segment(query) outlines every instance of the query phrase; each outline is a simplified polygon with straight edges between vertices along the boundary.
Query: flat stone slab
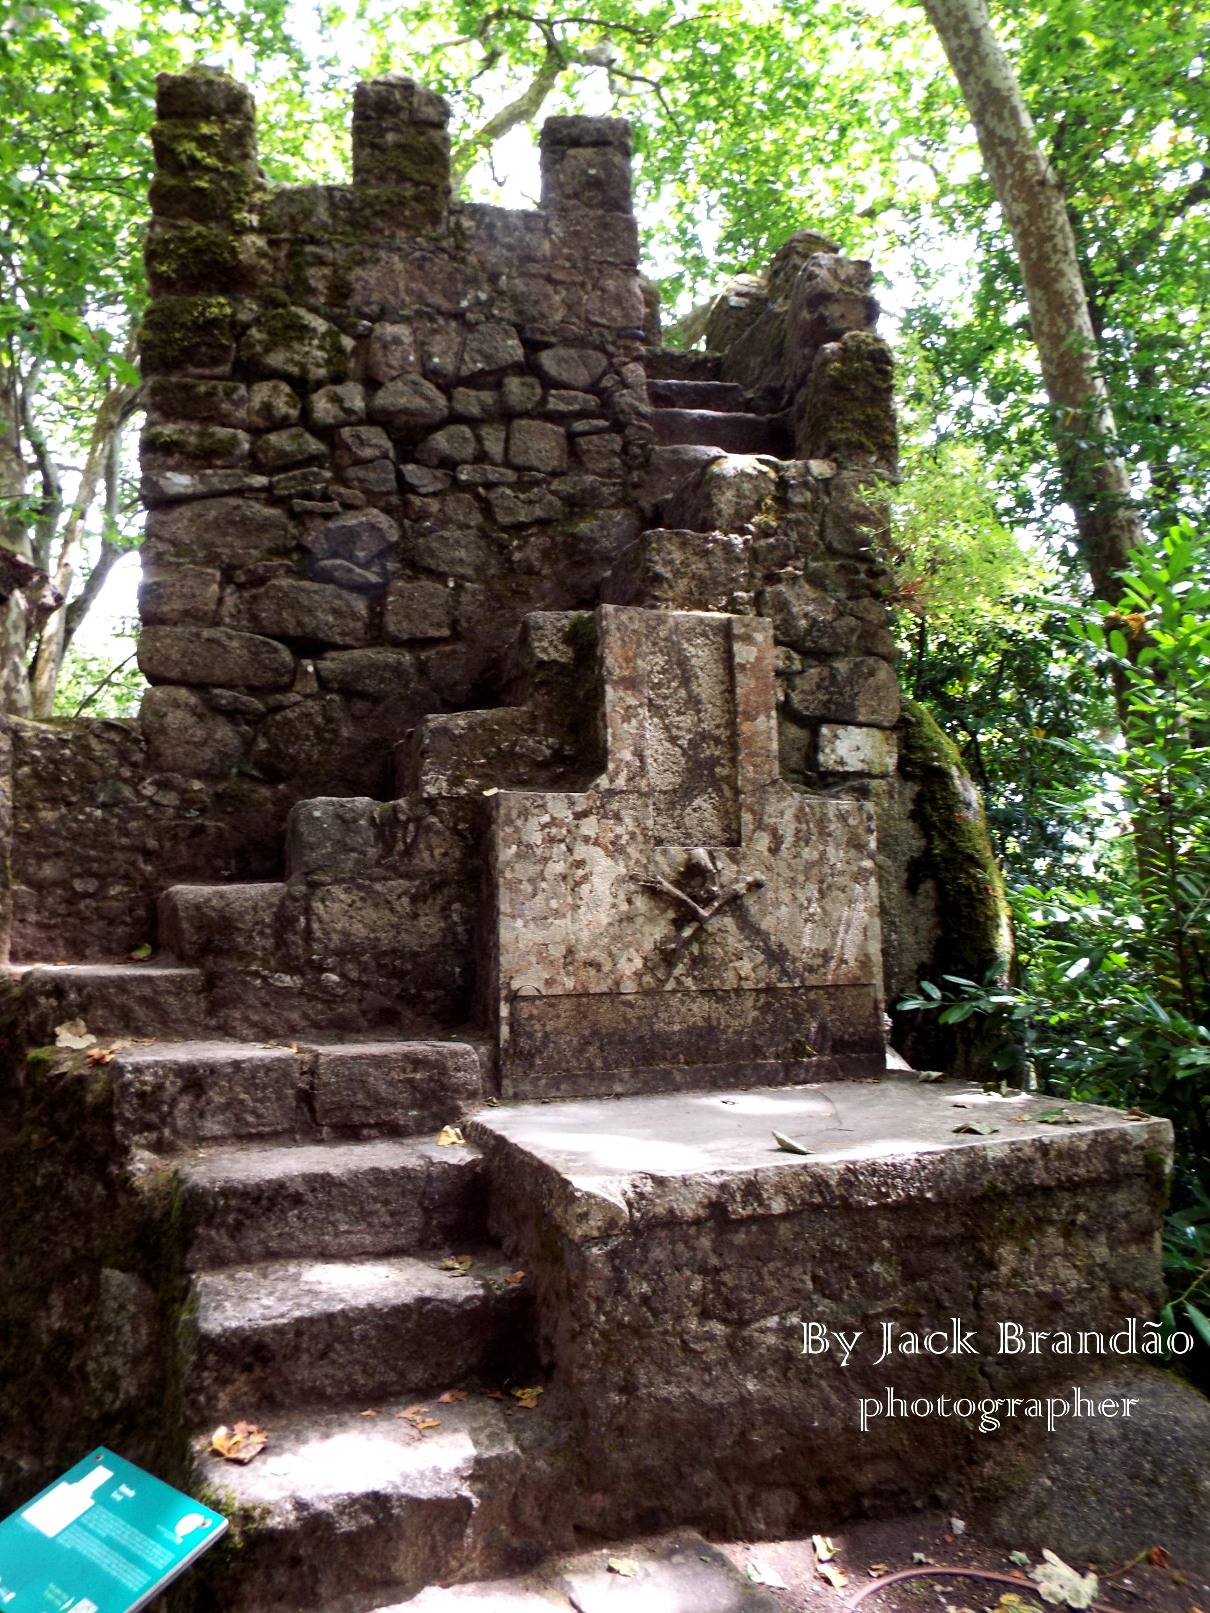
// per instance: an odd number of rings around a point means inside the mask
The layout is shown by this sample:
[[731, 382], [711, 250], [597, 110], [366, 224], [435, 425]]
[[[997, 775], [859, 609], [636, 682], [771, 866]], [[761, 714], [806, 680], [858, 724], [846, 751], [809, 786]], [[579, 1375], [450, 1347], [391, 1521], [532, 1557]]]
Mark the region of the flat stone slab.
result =
[[[722, 1211], [733, 1219], [790, 1214], [798, 1207], [831, 1202], [870, 1203], [966, 1196], [991, 1172], [1002, 1185], [1041, 1185], [1056, 1180], [1092, 1179], [1123, 1149], [1130, 1156], [1171, 1149], [1171, 1127], [1163, 1119], [1132, 1120], [1113, 1109], [1028, 1095], [1000, 1096], [957, 1082], [923, 1083], [913, 1077], [720, 1092], [667, 1093], [580, 1101], [503, 1105], [477, 1113], [467, 1131], [502, 1171], [522, 1169], [562, 1234], [579, 1242], [663, 1221], [697, 1221]], [[803, 1146], [806, 1154], [787, 1153], [777, 1144], [774, 1130]], [[1054, 1124], [1037, 1117], [1061, 1113], [1074, 1123]]]
[[[1034, 1096], [998, 1096], [959, 1082], [925, 1083], [912, 1077], [496, 1107], [476, 1115], [468, 1131], [486, 1158], [493, 1232], [534, 1283], [540, 1345], [577, 1432], [593, 1493], [606, 1498], [602, 1534], [683, 1523], [742, 1538], [813, 1531], [871, 1502], [921, 1503], [1024, 1411], [1025, 1402], [1091, 1382], [1102, 1337], [1152, 1317], [1164, 1299], [1159, 1243], [1172, 1153], [1168, 1122]], [[1085, 1331], [1095, 1342], [1057, 1348], [1047, 1340]], [[1021, 1329], [1022, 1349], [1005, 1344], [1004, 1324]], [[782, 1151], [774, 1130], [807, 1152]]]
[[[552, 1608], [585, 1613], [778, 1613], [782, 1603], [747, 1580], [722, 1552], [691, 1531], [665, 1537], [638, 1541], [581, 1554], [546, 1566], [540, 1573], [520, 1579], [428, 1588], [405, 1606], [434, 1613], [548, 1613]], [[377, 1613], [405, 1613], [402, 1607]]]

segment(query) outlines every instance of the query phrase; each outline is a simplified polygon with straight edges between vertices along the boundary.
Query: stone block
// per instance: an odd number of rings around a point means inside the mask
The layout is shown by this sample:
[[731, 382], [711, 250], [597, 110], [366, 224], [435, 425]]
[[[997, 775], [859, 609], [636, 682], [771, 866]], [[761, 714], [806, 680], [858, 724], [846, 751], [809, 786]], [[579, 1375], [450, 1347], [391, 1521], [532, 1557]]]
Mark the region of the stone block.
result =
[[886, 481], [876, 475], [843, 469], [829, 483], [823, 526], [824, 542], [833, 552], [848, 556], [860, 556], [872, 550], [885, 553], [890, 539], [890, 523], [887, 496], [889, 491]]
[[366, 642], [369, 608], [366, 600], [329, 585], [287, 578], [275, 578], [262, 587], [242, 594], [237, 603], [237, 619], [246, 629], [269, 636], [328, 644], [357, 646]]
[[359, 491], [366, 495], [387, 495], [395, 493], [397, 486], [397, 474], [394, 460], [384, 458], [367, 463], [349, 466], [342, 474], [342, 482], [348, 487]]
[[695, 529], [735, 532], [745, 529], [762, 514], [775, 509], [778, 492], [778, 478], [773, 468], [756, 455], [719, 454], [705, 464], [697, 481], [691, 482], [669, 504], [665, 518]]
[[460, 379], [465, 380], [503, 370], [525, 362], [525, 352], [513, 325], [490, 321], [470, 328], [466, 336], [458, 372]]
[[301, 417], [301, 403], [293, 388], [284, 380], [255, 382], [248, 390], [248, 422], [255, 430], [269, 431], [297, 424]]
[[352, 425], [338, 430], [336, 434], [336, 460], [339, 465], [360, 464], [393, 457], [392, 445], [386, 433], [381, 427], [372, 425]]
[[461, 420], [480, 421], [493, 419], [500, 413], [500, 393], [494, 390], [483, 390], [466, 387], [459, 387], [454, 390], [452, 397], [452, 409], [455, 416]]
[[824, 655], [837, 655], [854, 650], [859, 626], [846, 612], [842, 604], [827, 593], [806, 583], [800, 576], [790, 575], [786, 581], [762, 590], [756, 598], [759, 612], [772, 620], [777, 642], [800, 652]]
[[248, 414], [249, 390], [244, 384], [231, 381], [193, 379], [170, 376], [150, 377], [144, 382], [141, 392], [148, 424], [155, 425], [184, 421], [196, 422], [245, 430], [250, 423]]
[[316, 671], [321, 687], [364, 698], [404, 703], [416, 701], [417, 685], [415, 662], [406, 651], [384, 648], [364, 648], [328, 653], [316, 662]]
[[567, 435], [561, 427], [531, 419], [519, 418], [513, 420], [508, 430], [507, 460], [509, 464], [517, 468], [557, 473], [565, 469], [567, 462]]
[[176, 958], [208, 968], [273, 967], [278, 959], [277, 923], [285, 889], [281, 883], [262, 882], [218, 885], [173, 885], [159, 895], [157, 931], [161, 946]]
[[541, 204], [544, 209], [555, 210], [576, 207], [618, 214], [628, 214], [632, 211], [629, 139], [586, 145], [574, 145], [547, 139], [547, 131], [552, 120], [548, 120], [543, 132], [541, 148], [542, 177]]
[[622, 470], [622, 439], [615, 433], [605, 432], [600, 434], [577, 437], [575, 441], [575, 454], [578, 461], [587, 471], [595, 475], [620, 475]]
[[156, 76], [156, 112], [159, 117], [220, 118], [226, 121], [253, 123], [255, 115], [255, 102], [248, 88], [217, 69], [199, 64], [182, 73], [161, 73]]
[[348, 381], [335, 385], [321, 388], [309, 396], [308, 411], [311, 425], [318, 430], [359, 423], [365, 419], [366, 411], [365, 389], [359, 382]]
[[220, 574], [217, 569], [184, 564], [151, 563], [143, 567], [138, 594], [140, 616], [143, 623], [154, 625], [178, 625], [189, 623], [208, 625], [214, 621], [219, 602]]
[[190, 470], [160, 469], [151, 461], [145, 464], [140, 485], [140, 496], [148, 507], [184, 500], [205, 499], [234, 494], [259, 494], [269, 491], [270, 480], [264, 475], [239, 468], [225, 468]]
[[198, 295], [189, 296], [166, 295], [153, 299], [144, 316], [141, 330], [140, 353], [143, 372], [146, 376], [221, 378], [229, 375], [235, 354], [234, 308], [230, 300], [220, 295]]
[[151, 472], [172, 469], [197, 471], [202, 468], [231, 468], [246, 465], [252, 440], [247, 432], [233, 428], [188, 422], [146, 425], [140, 436], [140, 449], [144, 471]]
[[222, 716], [210, 709], [204, 700], [190, 689], [161, 684], [146, 691], [140, 707], [140, 726], [148, 742], [148, 760], [152, 770], [201, 778], [219, 778], [227, 776], [238, 766], [244, 751], [245, 741], [238, 728]]
[[[926, 1502], [987, 1443], [963, 1415], [872, 1416], [859, 1428], [861, 1399], [886, 1411], [888, 1387], [901, 1402], [1037, 1394], [1083, 1382], [1089, 1361], [997, 1353], [998, 1324], [1116, 1331], [1128, 1317], [1149, 1317], [1164, 1295], [1159, 1250], [1169, 1126], [1076, 1104], [1077, 1124], [1060, 1129], [1038, 1122], [1047, 1100], [991, 1097], [958, 1081], [926, 1086], [911, 1078], [720, 1094], [666, 1095], [481, 1110], [467, 1129], [487, 1160], [495, 1234], [534, 1279], [540, 1339], [574, 1415], [579, 1447], [594, 1450], [594, 1486], [618, 1498], [610, 1527], [622, 1534], [650, 1504], [669, 1522], [685, 1517], [728, 1538], [751, 1539], [775, 1508], [779, 1535], [809, 1533], [824, 1496], [833, 1517], [860, 1510], [874, 1492], [888, 1505]], [[896, 1353], [893, 1342], [941, 1328], [952, 1340], [956, 1321], [974, 1354]], [[837, 1351], [805, 1355], [804, 1323], [858, 1334], [846, 1365]], [[810, 1151], [795, 1157], [778, 1151], [772, 1125]], [[997, 1128], [990, 1135], [955, 1135], [972, 1116]], [[893, 1336], [891, 1358], [879, 1362], [886, 1322]]]
[[455, 466], [472, 462], [478, 458], [479, 448], [475, 434], [470, 427], [463, 425], [449, 425], [422, 440], [415, 450], [415, 458], [419, 463], [433, 467], [444, 466]]
[[252, 324], [240, 342], [240, 359], [253, 373], [318, 387], [327, 383], [343, 381], [347, 377], [354, 344], [333, 325], [305, 308], [291, 306], [271, 310], [263, 314]]
[[322, 522], [308, 523], [301, 540], [304, 547], [320, 559], [339, 558], [363, 567], [387, 552], [399, 541], [399, 527], [385, 512], [370, 508], [361, 510], [352, 510]]
[[734, 610], [740, 595], [746, 598], [749, 585], [749, 561], [747, 540], [728, 534], [656, 529], [646, 532], [624, 550], [601, 586], [604, 603], [668, 609], [728, 612]]
[[292, 544], [286, 512], [249, 499], [214, 497], [169, 509], [152, 510], [147, 519], [143, 561], [186, 560], [213, 565], [245, 566], [288, 552]]
[[893, 358], [885, 342], [871, 331], [856, 331], [818, 349], [806, 386], [795, 405], [797, 458], [835, 459], [851, 463], [875, 463], [893, 471], [897, 458], [897, 435], [893, 402]]
[[558, 345], [539, 352], [534, 359], [535, 366], [544, 379], [554, 387], [579, 391], [586, 391], [594, 386], [604, 374], [607, 367], [607, 358], [598, 349], [580, 346]]
[[258, 467], [269, 473], [274, 473], [303, 464], [326, 459], [328, 451], [326, 445], [301, 426], [295, 425], [271, 432], [259, 438], [253, 450], [253, 458]]
[[476, 1049], [464, 1043], [416, 1041], [319, 1048], [315, 1052], [314, 1087], [317, 1122], [322, 1125], [348, 1126], [407, 1127], [418, 1110], [440, 1125], [457, 1119], [465, 1109], [480, 1100], [482, 1074]]
[[340, 750], [349, 738], [349, 723], [342, 699], [334, 693], [303, 699], [269, 715], [258, 728], [249, 761], [254, 771], [269, 779], [282, 780], [298, 777], [310, 782], [327, 780], [334, 770]]
[[383, 384], [406, 374], [419, 372], [418, 349], [414, 327], [409, 324], [381, 320], [373, 326], [367, 351], [366, 374], [370, 380]]
[[789, 681], [787, 697], [788, 708], [802, 720], [892, 728], [898, 720], [900, 711], [900, 692], [894, 671], [885, 661], [871, 657], [857, 657], [809, 667]]
[[228, 1139], [288, 1135], [307, 1121], [298, 1097], [301, 1089], [301, 1060], [292, 1052], [212, 1042], [184, 1042], [165, 1047], [133, 1047], [117, 1052], [108, 1073], [114, 1087], [115, 1124], [120, 1138], [129, 1146], [165, 1152]]
[[449, 637], [453, 629], [453, 592], [447, 585], [429, 578], [408, 578], [393, 582], [388, 588], [384, 607], [383, 624], [384, 637], [391, 643], [405, 643], [413, 640], [440, 639]]
[[818, 732], [818, 764], [820, 772], [884, 777], [895, 773], [897, 759], [897, 741], [893, 731], [885, 728], [848, 726], [823, 723]]
[[315, 561], [308, 571], [313, 581], [331, 584], [340, 588], [371, 594], [378, 594], [385, 585], [385, 576], [382, 566], [369, 570], [339, 558]]
[[444, 393], [430, 381], [419, 375], [406, 375], [383, 385], [370, 401], [369, 412], [372, 418], [385, 421], [399, 428], [433, 427], [448, 419], [449, 403]]
[[507, 414], [526, 414], [532, 412], [540, 402], [542, 397], [542, 384], [536, 377], [527, 375], [505, 377], [501, 389], [501, 397], [504, 410]]
[[561, 501], [552, 494], [541, 489], [530, 492], [516, 492], [506, 486], [488, 490], [487, 497], [495, 521], [502, 527], [509, 527], [545, 523], [561, 519], [565, 512]]
[[138, 665], [149, 682], [279, 690], [290, 688], [294, 677], [294, 658], [284, 645], [252, 633], [216, 627], [153, 626], [143, 628], [138, 645]]

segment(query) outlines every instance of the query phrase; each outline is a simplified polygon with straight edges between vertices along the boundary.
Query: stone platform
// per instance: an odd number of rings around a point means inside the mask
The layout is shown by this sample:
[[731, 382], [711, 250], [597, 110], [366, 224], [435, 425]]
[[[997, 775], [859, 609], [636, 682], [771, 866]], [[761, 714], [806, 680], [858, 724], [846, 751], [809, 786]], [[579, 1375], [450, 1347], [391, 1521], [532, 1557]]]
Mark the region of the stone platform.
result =
[[[499, 1107], [480, 1112], [469, 1132], [486, 1157], [495, 1233], [534, 1280], [541, 1347], [578, 1428], [589, 1493], [609, 1498], [603, 1520], [612, 1528], [655, 1527], [682, 1520], [757, 1536], [811, 1526], [884, 1501], [915, 1501], [978, 1447], [976, 1406], [990, 1398], [1067, 1392], [1094, 1363], [1075, 1353], [999, 1353], [1001, 1321], [1043, 1331], [1118, 1330], [1128, 1318], [1150, 1318], [1162, 1297], [1158, 1231], [1171, 1147], [1169, 1125], [1109, 1110], [906, 1078]], [[779, 1149], [775, 1129], [810, 1151], [800, 1155]], [[912, 1416], [905, 1406], [924, 1396], [935, 1413]], [[956, 1416], [954, 1396], [975, 1406]]]

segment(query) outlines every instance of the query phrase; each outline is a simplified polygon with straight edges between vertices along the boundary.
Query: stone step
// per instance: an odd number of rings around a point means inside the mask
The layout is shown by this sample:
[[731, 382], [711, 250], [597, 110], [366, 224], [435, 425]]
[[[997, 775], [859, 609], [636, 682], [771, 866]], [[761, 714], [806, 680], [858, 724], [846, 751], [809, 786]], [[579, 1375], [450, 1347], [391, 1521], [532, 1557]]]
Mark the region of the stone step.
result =
[[722, 362], [722, 354], [697, 350], [688, 351], [668, 349], [658, 349], [647, 354], [645, 366], [649, 380], [717, 381], [720, 377]]
[[164, 1154], [176, 1154], [210, 1144], [240, 1140], [289, 1138], [314, 1142], [332, 1134], [346, 1136], [434, 1134], [480, 1100], [482, 1081], [479, 1049], [465, 1042], [419, 1040], [280, 1045], [219, 1041], [165, 1042], [120, 1049], [108, 1067], [114, 1089], [115, 1130], [121, 1146]]
[[657, 408], [667, 408], [739, 413], [750, 409], [748, 396], [740, 386], [734, 383], [694, 380], [651, 380], [648, 384], [649, 401]]
[[[727, 1613], [778, 1613], [784, 1604], [769, 1590], [759, 1588], [720, 1550], [692, 1531], [679, 1531], [675, 1534], [611, 1545], [543, 1565], [537, 1572], [518, 1578], [449, 1586], [431, 1585], [405, 1605], [419, 1613], [607, 1613]], [[624, 1558], [632, 1567], [621, 1575], [610, 1564]], [[377, 1609], [375, 1613], [405, 1613], [402, 1607]]]
[[343, 1613], [410, 1596], [425, 1585], [530, 1566], [543, 1549], [563, 1545], [556, 1532], [557, 1496], [550, 1503], [518, 1507], [518, 1500], [551, 1488], [542, 1470], [524, 1456], [515, 1436], [521, 1418], [550, 1417], [547, 1411], [511, 1413], [497, 1402], [473, 1394], [463, 1403], [427, 1407], [438, 1426], [422, 1431], [400, 1414], [410, 1407], [405, 1399], [376, 1404], [377, 1417], [362, 1418], [360, 1410], [311, 1409], [268, 1420], [268, 1447], [247, 1466], [227, 1462], [209, 1452], [210, 1422], [198, 1444], [197, 1482], [232, 1520], [232, 1536], [203, 1558], [193, 1576], [210, 1594], [204, 1601], [233, 1613], [297, 1613], [301, 1608]]
[[746, 454], [764, 454], [781, 458], [786, 447], [786, 432], [781, 417], [695, 409], [661, 408], [653, 411], [651, 419], [658, 443], [666, 445], [698, 445], [719, 447], [729, 453]]
[[673, 500], [688, 496], [688, 490], [697, 485], [709, 465], [724, 455], [723, 449], [702, 444], [678, 444], [654, 445], [647, 465], [643, 470], [638, 488], [639, 505], [650, 519], [657, 521], [665, 519], [665, 512]]
[[158, 940], [162, 949], [182, 961], [204, 965], [220, 965], [225, 971], [234, 968], [273, 968], [283, 962], [279, 918], [287, 888], [283, 883], [202, 885], [175, 885], [163, 891], [158, 902]]
[[486, 1200], [480, 1156], [468, 1147], [441, 1147], [426, 1139], [377, 1139], [360, 1142], [237, 1148], [210, 1152], [181, 1166], [178, 1174], [190, 1269], [197, 1270], [298, 1256], [349, 1258], [484, 1241], [486, 1234]]
[[81, 963], [73, 964], [39, 964], [12, 971], [19, 981], [18, 989], [25, 1039], [31, 1047], [54, 1043], [56, 1026], [79, 1018], [101, 1042], [124, 1036], [192, 1037], [207, 1034], [208, 1012], [203, 977], [197, 969], [146, 963]]
[[[251, 1418], [261, 1422], [271, 1411], [294, 1404], [374, 1403], [376, 1397], [440, 1391], [481, 1376], [495, 1381], [528, 1364], [530, 1301], [527, 1282], [507, 1283], [513, 1269], [497, 1250], [455, 1248], [427, 1256], [355, 1261], [288, 1260], [203, 1273], [194, 1279], [196, 1305], [186, 1357], [187, 1398], [199, 1419]], [[473, 1265], [465, 1276], [441, 1270], [441, 1261], [450, 1254], [473, 1253]]]

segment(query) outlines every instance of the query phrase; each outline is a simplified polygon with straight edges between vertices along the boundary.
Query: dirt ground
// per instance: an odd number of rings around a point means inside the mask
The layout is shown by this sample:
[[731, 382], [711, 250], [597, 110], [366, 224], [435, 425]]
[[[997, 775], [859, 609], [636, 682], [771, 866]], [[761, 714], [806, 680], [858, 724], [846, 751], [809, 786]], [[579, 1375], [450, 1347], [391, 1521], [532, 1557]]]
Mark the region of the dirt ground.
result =
[[[873, 1592], [862, 1602], [862, 1613], [1038, 1613], [1054, 1613], [1040, 1597], [1024, 1569], [1012, 1562], [1008, 1552], [981, 1542], [973, 1532], [955, 1530], [949, 1517], [926, 1512], [854, 1524], [829, 1536], [836, 1553], [830, 1562], [847, 1577], [847, 1586], [836, 1590], [819, 1574], [811, 1539], [756, 1543], [720, 1542], [719, 1547], [741, 1571], [755, 1570], [785, 1583], [772, 1589], [788, 1613], [842, 1613], [862, 1590], [884, 1575], [916, 1566], [924, 1576], [930, 1566], [971, 1568], [1019, 1579], [1019, 1588], [971, 1577], [912, 1578]], [[1100, 1585], [1095, 1608], [1114, 1613], [1210, 1613], [1210, 1588], [1199, 1575], [1183, 1573], [1177, 1561], [1161, 1567], [1167, 1554], [1160, 1550], [1157, 1563], [1116, 1564], [1099, 1573]], [[1097, 1565], [1075, 1563], [1070, 1566], [1082, 1572]], [[1021, 1600], [1000, 1602], [1002, 1597], [1017, 1597]]]

